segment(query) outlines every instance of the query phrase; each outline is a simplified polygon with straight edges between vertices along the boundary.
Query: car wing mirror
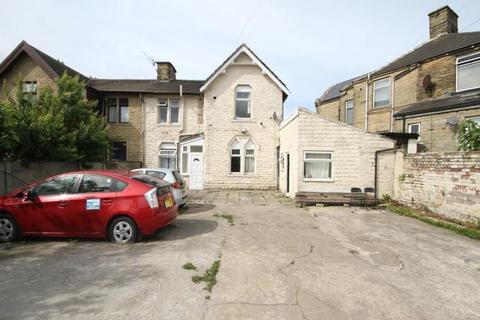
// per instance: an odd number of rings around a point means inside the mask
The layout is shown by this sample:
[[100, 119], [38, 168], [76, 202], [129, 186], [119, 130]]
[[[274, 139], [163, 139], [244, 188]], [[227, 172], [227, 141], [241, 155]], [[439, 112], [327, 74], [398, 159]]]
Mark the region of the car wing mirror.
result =
[[26, 199], [33, 202], [37, 202], [39, 201], [39, 197], [37, 191], [35, 189], [31, 189], [33, 190], [28, 191], [26, 195]]

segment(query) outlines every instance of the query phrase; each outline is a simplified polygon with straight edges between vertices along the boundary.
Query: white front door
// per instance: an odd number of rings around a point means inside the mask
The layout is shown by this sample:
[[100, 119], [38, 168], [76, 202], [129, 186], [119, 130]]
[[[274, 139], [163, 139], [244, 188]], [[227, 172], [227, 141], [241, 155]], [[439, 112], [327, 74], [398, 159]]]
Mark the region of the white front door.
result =
[[203, 187], [203, 154], [190, 153], [189, 158], [190, 170], [189, 185], [189, 189], [192, 190], [201, 190]]

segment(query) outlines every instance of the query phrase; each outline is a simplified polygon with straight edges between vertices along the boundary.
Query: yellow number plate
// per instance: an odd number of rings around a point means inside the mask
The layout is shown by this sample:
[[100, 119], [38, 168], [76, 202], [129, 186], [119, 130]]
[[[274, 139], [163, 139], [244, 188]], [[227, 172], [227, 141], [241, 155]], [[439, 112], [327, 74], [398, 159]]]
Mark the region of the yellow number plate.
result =
[[164, 204], [165, 202], [165, 207], [168, 208], [172, 207], [173, 205], [173, 200], [171, 198], [167, 198], [166, 200], [165, 198]]

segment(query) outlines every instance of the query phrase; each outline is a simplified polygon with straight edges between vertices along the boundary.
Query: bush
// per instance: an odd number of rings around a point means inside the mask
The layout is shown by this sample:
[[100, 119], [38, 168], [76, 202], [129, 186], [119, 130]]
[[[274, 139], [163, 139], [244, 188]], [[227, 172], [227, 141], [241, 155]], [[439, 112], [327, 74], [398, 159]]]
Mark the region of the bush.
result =
[[459, 149], [462, 151], [480, 151], [480, 125], [470, 119], [466, 119], [460, 123], [459, 130], [458, 140], [459, 144]]

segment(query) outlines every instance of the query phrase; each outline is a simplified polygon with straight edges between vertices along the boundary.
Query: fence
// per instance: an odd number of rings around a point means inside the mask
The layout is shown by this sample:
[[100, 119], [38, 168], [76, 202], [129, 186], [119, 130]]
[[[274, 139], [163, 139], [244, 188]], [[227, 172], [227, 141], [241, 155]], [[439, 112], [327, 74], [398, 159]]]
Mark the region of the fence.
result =
[[103, 163], [99, 162], [85, 164], [65, 162], [35, 162], [25, 166], [20, 163], [11, 161], [4, 162], [0, 162], [0, 194], [5, 194], [37, 180], [40, 180], [47, 177], [58, 174], [71, 171], [87, 169], [118, 170], [129, 170], [142, 167], [142, 162], [107, 162]]

